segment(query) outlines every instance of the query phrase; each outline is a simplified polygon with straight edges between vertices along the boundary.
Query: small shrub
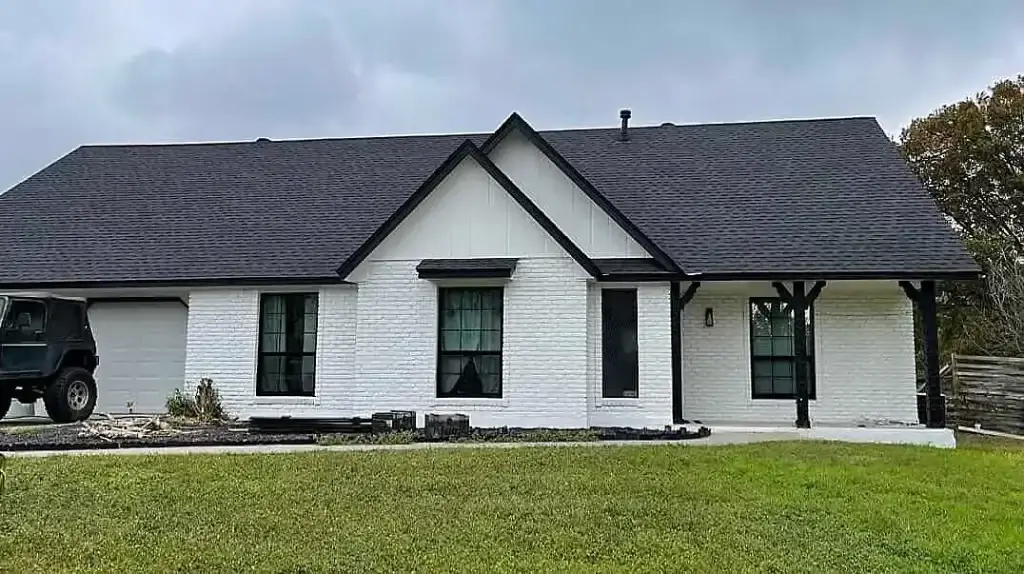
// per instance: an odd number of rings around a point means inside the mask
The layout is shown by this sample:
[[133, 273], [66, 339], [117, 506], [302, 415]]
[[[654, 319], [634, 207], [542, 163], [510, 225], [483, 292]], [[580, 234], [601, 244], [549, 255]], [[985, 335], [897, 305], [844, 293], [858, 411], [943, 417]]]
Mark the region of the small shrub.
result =
[[184, 418], [192, 418], [195, 412], [194, 403], [193, 399], [187, 396], [179, 389], [175, 389], [166, 400], [166, 410], [170, 416]]
[[216, 422], [226, 420], [227, 416], [220, 399], [218, 392], [209, 378], [204, 378], [199, 381], [194, 396], [189, 396], [183, 393], [180, 389], [176, 389], [168, 398], [166, 404], [167, 411], [171, 416], [190, 419], [197, 419], [204, 422]]

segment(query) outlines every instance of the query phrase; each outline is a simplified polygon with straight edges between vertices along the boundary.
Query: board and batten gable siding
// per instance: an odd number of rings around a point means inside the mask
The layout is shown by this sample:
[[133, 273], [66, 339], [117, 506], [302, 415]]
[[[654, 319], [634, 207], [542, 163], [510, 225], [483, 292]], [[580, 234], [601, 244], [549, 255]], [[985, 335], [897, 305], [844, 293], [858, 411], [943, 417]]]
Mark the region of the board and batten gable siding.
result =
[[[912, 305], [895, 282], [851, 282], [829, 282], [814, 305], [814, 311], [817, 399], [810, 402], [812, 424], [849, 424], [899, 421], [905, 423], [917, 423], [914, 341]], [[685, 308], [682, 324], [683, 358], [684, 418], [714, 423], [792, 424], [796, 416], [794, 400], [752, 399], [749, 298], [754, 297], [775, 297], [778, 293], [767, 283], [739, 283], [735, 284], [703, 284]], [[703, 325], [706, 308], [713, 308], [715, 322], [713, 328]]]
[[381, 242], [347, 279], [357, 283], [361, 283], [363, 267], [373, 261], [417, 261], [432, 258], [546, 257], [568, 257], [562, 249], [498, 183], [471, 158], [466, 158]]
[[[623, 284], [619, 283], [594, 283], [588, 287], [587, 358], [589, 426], [605, 427], [609, 426], [659, 428], [673, 423], [672, 402], [670, 288], [668, 283]], [[603, 398], [602, 393], [602, 312], [601, 293], [604, 288], [637, 289], [637, 331], [639, 373], [638, 398]]]
[[[279, 288], [268, 287], [259, 289], [214, 289], [198, 290], [190, 292], [186, 360], [186, 385], [190, 392], [202, 377], [212, 379], [221, 396], [224, 407], [233, 415], [245, 418], [252, 416], [337, 416], [351, 410], [351, 394], [357, 390], [354, 385], [355, 359], [356, 305], [357, 295], [355, 286], [340, 286], [300, 288], [291, 286]], [[315, 390], [315, 397], [259, 397], [255, 395], [258, 345], [260, 294], [264, 293], [315, 292], [319, 293]]]
[[593, 258], [612, 257], [652, 257], [642, 247], [535, 146], [520, 133], [514, 132], [505, 137], [488, 156], [584, 253]]

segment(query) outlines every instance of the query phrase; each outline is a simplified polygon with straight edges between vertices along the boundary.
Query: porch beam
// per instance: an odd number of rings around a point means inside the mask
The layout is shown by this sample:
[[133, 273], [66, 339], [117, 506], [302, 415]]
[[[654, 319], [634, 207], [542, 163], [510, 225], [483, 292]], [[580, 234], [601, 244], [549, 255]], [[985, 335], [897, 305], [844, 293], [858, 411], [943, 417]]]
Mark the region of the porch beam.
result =
[[899, 281], [899, 285], [906, 295], [908, 299], [915, 303], [918, 303], [920, 295], [919, 290], [914, 286], [912, 282], [908, 281]]
[[780, 298], [786, 303], [792, 305], [793, 301], [793, 295], [786, 287], [782, 282], [773, 282], [772, 285], [777, 292]]
[[942, 396], [939, 359], [939, 347], [937, 317], [936, 286], [935, 281], [922, 281], [920, 287], [917, 291], [917, 305], [921, 316], [923, 331], [924, 365], [926, 388], [926, 426], [930, 428], [944, 428], [946, 424], [945, 404]]
[[826, 285], [826, 281], [817, 281], [815, 284], [807, 294], [806, 297], [806, 303], [808, 308], [817, 299], [823, 289]]
[[680, 296], [678, 296], [678, 283], [672, 283], [677, 286], [676, 297], [679, 301], [680, 309], [685, 308], [686, 305], [692, 300], [701, 284], [698, 280], [690, 283], [686, 291]]

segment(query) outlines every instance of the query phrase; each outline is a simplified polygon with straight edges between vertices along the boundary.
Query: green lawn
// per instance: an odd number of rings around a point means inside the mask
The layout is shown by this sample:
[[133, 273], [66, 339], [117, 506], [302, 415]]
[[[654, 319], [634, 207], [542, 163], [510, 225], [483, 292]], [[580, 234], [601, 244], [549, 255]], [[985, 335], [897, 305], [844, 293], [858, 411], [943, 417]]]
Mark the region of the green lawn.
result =
[[7, 492], [0, 499], [0, 571], [205, 572], [505, 571], [894, 572], [1022, 572], [1024, 565], [1024, 451], [993, 448], [938, 449], [808, 443], [777, 443], [728, 447], [639, 447], [484, 449], [441, 451], [259, 455], [69, 457], [8, 460]]

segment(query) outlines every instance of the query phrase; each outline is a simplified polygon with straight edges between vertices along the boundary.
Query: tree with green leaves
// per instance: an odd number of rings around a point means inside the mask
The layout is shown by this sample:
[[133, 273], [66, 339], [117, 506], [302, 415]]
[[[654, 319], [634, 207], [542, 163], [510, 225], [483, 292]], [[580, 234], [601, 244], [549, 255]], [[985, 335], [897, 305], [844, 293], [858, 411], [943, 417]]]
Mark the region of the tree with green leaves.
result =
[[1024, 76], [999, 82], [972, 98], [942, 107], [926, 117], [913, 120], [901, 133], [898, 142], [903, 156], [934, 197], [983, 269], [987, 280], [983, 282], [948, 282], [942, 285], [940, 315], [940, 332], [946, 352], [1002, 354], [1024, 354], [1024, 333], [1019, 333], [1016, 317], [1024, 317], [1024, 289], [1012, 293], [1013, 286], [1024, 283], [1021, 260], [1024, 255]]

